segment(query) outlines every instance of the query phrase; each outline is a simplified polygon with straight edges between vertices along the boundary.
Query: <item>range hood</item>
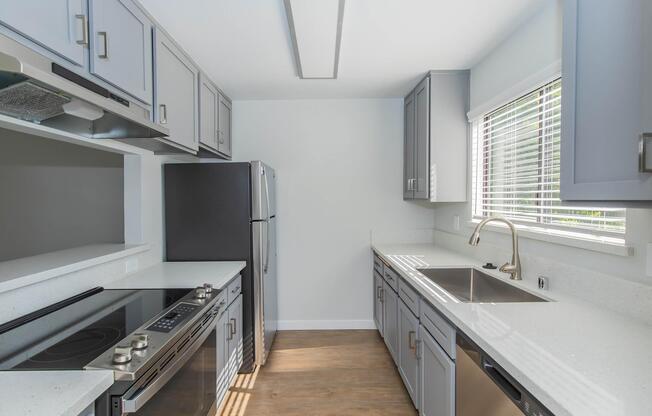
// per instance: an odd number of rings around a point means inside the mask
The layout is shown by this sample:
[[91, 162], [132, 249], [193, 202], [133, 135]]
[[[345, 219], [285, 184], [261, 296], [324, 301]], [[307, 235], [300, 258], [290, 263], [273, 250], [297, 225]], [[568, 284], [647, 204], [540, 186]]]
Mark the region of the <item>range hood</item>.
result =
[[105, 88], [54, 62], [4, 35], [0, 35], [0, 113], [19, 119], [28, 121], [92, 139], [116, 139], [160, 153], [185, 153], [187, 152], [165, 138], [170, 133], [167, 129], [151, 121], [150, 112], [146, 107], [123, 96], [119, 96]]

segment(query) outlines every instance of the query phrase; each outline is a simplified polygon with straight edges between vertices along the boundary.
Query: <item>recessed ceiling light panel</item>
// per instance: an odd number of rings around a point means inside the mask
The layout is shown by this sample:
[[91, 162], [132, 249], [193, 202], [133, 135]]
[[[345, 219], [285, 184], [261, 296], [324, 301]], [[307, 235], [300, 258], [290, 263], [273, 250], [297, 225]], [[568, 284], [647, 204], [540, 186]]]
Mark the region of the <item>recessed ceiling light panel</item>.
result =
[[345, 0], [284, 0], [298, 71], [299, 77], [303, 79], [337, 79], [343, 17]]

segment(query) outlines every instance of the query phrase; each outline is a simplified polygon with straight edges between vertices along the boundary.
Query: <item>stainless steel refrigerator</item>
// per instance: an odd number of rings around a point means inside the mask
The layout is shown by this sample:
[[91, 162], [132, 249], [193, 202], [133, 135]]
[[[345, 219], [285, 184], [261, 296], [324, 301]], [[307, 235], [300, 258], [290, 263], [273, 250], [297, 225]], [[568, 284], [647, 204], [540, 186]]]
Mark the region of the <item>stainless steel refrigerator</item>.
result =
[[166, 253], [167, 261], [223, 261], [244, 260], [247, 264], [242, 272], [244, 360], [241, 372], [252, 372], [256, 366], [265, 363], [277, 329], [277, 277], [275, 172], [272, 168], [259, 161], [245, 163], [199, 163], [165, 164], [164, 169]]

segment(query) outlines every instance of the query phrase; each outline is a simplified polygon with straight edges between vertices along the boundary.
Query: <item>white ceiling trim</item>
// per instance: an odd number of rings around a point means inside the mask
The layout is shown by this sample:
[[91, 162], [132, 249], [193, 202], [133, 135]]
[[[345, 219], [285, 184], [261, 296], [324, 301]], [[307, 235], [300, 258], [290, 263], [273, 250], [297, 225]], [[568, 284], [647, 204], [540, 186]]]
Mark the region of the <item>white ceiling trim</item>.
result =
[[284, 0], [285, 7], [298, 75], [302, 79], [337, 79], [339, 64], [343, 19], [345, 4], [345, 0]]

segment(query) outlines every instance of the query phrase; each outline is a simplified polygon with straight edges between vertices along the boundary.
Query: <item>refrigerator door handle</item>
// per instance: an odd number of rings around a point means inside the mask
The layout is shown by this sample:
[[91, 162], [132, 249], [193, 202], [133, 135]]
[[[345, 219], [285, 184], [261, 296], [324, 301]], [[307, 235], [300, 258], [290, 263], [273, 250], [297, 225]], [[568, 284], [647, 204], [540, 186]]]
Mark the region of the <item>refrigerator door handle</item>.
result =
[[268, 181], [266, 172], [267, 171], [263, 170], [264, 181], [265, 187], [266, 205], [267, 211], [266, 228], [266, 246], [264, 266], [264, 271], [265, 275], [268, 271], [269, 263], [269, 251], [270, 247], [269, 228], [270, 212], [269, 189]]

